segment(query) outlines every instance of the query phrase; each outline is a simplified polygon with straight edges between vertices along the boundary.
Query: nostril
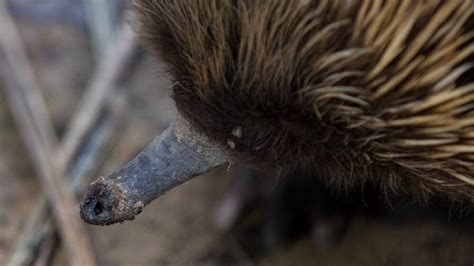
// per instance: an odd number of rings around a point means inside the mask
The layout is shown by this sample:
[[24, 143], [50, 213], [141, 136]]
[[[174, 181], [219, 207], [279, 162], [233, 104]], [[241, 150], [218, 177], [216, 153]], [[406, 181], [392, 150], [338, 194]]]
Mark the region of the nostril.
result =
[[99, 202], [97, 202], [94, 208], [94, 213], [95, 215], [99, 215], [104, 209], [103, 205]]

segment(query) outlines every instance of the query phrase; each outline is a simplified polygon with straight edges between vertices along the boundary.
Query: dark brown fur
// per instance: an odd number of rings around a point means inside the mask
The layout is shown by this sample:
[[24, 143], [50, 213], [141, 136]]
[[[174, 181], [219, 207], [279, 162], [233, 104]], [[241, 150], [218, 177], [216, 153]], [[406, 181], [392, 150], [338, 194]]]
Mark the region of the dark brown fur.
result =
[[174, 81], [172, 96], [180, 113], [198, 129], [227, 147], [238, 161], [259, 167], [301, 168], [323, 176], [329, 182], [340, 186], [375, 181], [387, 191], [408, 190], [417, 198], [423, 199], [432, 194], [439, 194], [454, 199], [465, 199], [474, 203], [474, 86], [473, 77], [474, 31], [468, 21], [472, 20], [474, 7], [471, 1], [311, 1], [277, 0], [273, 1], [189, 0], [135, 0], [139, 34], [168, 66]]

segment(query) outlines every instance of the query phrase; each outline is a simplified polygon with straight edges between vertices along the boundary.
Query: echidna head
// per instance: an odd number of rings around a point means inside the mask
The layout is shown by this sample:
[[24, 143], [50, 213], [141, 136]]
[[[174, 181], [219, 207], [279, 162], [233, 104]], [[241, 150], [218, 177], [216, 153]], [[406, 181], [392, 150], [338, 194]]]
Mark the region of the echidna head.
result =
[[[144, 205], [173, 187], [212, 168], [229, 161], [240, 161], [256, 167], [294, 167], [314, 173], [332, 183], [347, 184], [376, 181], [386, 190], [394, 190], [402, 184], [404, 189], [421, 198], [431, 194], [442, 194], [450, 198], [474, 200], [474, 85], [472, 72], [474, 49], [472, 42], [474, 34], [467, 21], [473, 17], [474, 7], [467, 1], [424, 2], [420, 1], [389, 1], [383, 4], [376, 1], [267, 1], [185, 0], [167, 1], [135, 0], [139, 34], [157, 56], [167, 63], [173, 80], [172, 96], [182, 118], [129, 164], [106, 179], [93, 184], [82, 208], [82, 217], [91, 223], [104, 224], [133, 218]], [[120, 198], [112, 200], [101, 191], [116, 191]], [[114, 204], [101, 203], [100, 197], [106, 199]], [[107, 205], [107, 214], [99, 207]]]
[[[346, 80], [360, 78], [368, 64], [369, 51], [365, 49], [353, 49], [347, 57], [333, 58], [327, 56], [346, 48], [352, 31], [350, 17], [354, 12], [348, 4], [338, 4], [338, 15], [332, 10], [335, 6], [320, 7], [316, 4], [301, 4], [305, 1], [282, 1], [255, 3], [251, 2], [215, 1], [205, 4], [188, 1], [169, 2], [163, 1], [135, 1], [139, 22], [139, 34], [159, 57], [167, 63], [173, 80], [172, 96], [181, 115], [196, 129], [224, 148], [233, 160], [260, 167], [282, 167], [315, 168], [317, 162], [323, 160], [325, 166], [330, 156], [344, 156], [344, 145], [350, 145], [346, 129], [351, 119], [365, 101], [359, 100], [337, 109], [337, 105], [343, 102], [322, 89], [315, 93], [315, 86], [329, 87], [342, 82], [350, 83], [345, 88], [353, 98], [365, 93]], [[311, 47], [306, 44], [312, 34], [317, 34]], [[316, 16], [321, 16], [317, 24], [308, 20]], [[358, 61], [349, 67], [345, 61]], [[339, 69], [329, 69], [340, 63]]]

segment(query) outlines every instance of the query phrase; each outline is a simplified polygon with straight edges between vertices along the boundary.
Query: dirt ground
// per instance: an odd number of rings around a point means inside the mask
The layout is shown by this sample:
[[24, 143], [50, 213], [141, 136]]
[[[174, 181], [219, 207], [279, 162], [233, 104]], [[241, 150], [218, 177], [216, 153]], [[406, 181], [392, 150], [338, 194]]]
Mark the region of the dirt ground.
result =
[[[106, 227], [87, 226], [100, 265], [467, 265], [474, 265], [474, 220], [472, 215], [460, 219], [447, 208], [439, 211], [424, 209], [421, 216], [419, 208], [407, 212], [404, 208], [389, 210], [387, 215], [374, 217], [356, 214], [346, 234], [339, 243], [326, 247], [316, 246], [309, 234], [272, 252], [261, 253], [257, 256], [246, 248], [237, 232], [221, 232], [216, 225], [216, 210], [231, 182], [231, 178], [227, 169], [219, 169], [181, 186], [173, 190], [152, 203], [134, 221]], [[28, 47], [30, 56], [46, 94], [49, 107], [59, 134], [63, 132], [82, 94], [93, 69], [94, 62], [86, 32], [72, 23], [42, 23], [19, 19], [22, 35]], [[95, 171], [94, 176], [105, 175], [126, 162], [167, 126], [176, 113], [167, 91], [170, 85], [158, 63], [147, 57], [124, 87], [126, 94], [126, 105], [114, 143], [107, 154], [105, 162]], [[5, 264], [26, 222], [26, 218], [41, 192], [34, 170], [6, 106], [4, 94], [0, 93], [0, 266]], [[66, 261], [62, 249], [57, 249], [52, 265], [65, 265]]]

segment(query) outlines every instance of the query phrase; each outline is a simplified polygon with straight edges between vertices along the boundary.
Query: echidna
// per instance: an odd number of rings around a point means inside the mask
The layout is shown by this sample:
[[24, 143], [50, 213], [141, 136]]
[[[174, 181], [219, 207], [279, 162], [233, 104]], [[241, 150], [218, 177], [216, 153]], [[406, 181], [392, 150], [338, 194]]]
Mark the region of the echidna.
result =
[[81, 215], [85, 221], [95, 224], [109, 224], [133, 218], [146, 204], [173, 187], [222, 164], [235, 161], [260, 168], [296, 169], [321, 176], [325, 182], [334, 186], [349, 186], [370, 181], [379, 184], [383, 192], [404, 191], [419, 199], [425, 199], [432, 195], [474, 203], [474, 33], [473, 19], [474, 5], [471, 0], [436, 1], [316, 0], [243, 0], [239, 1], [223, 0], [134, 0], [139, 35], [158, 57], [167, 63], [174, 82], [172, 95], [180, 115], [176, 122], [130, 163], [107, 178], [100, 178], [91, 185], [81, 208]]

